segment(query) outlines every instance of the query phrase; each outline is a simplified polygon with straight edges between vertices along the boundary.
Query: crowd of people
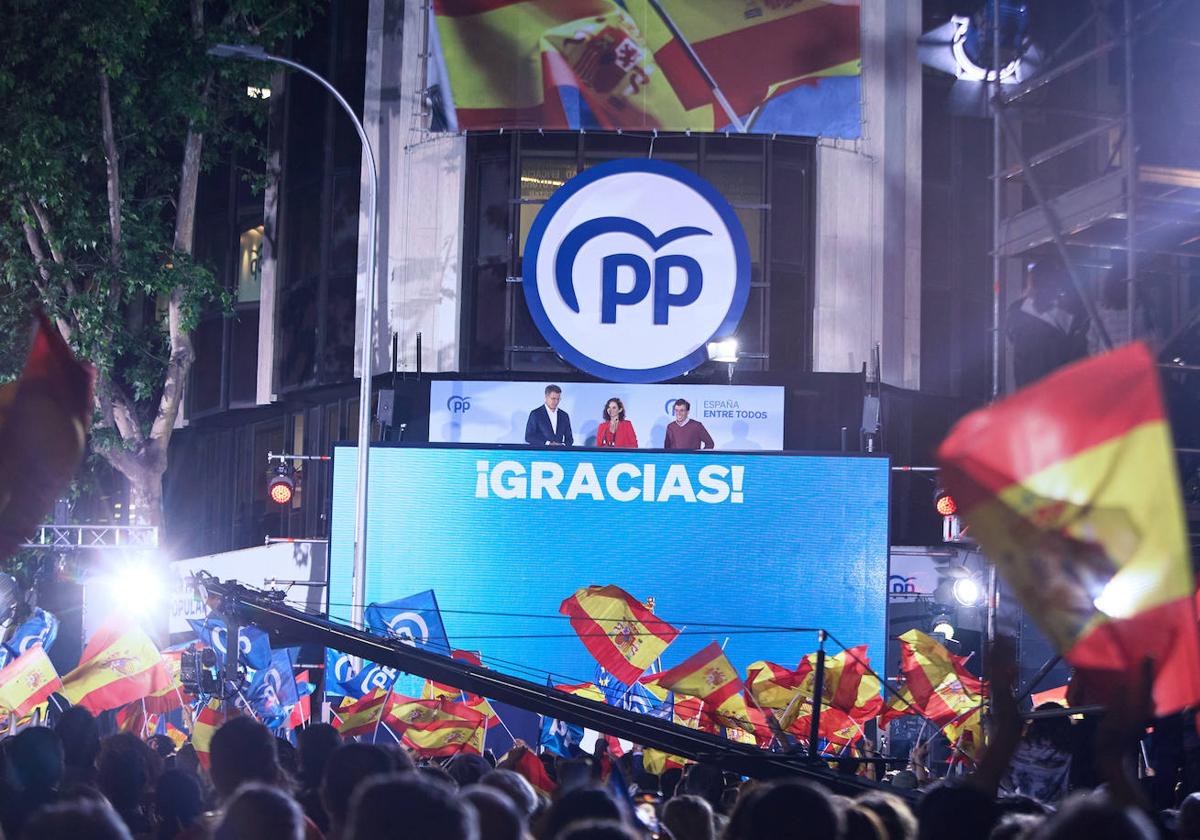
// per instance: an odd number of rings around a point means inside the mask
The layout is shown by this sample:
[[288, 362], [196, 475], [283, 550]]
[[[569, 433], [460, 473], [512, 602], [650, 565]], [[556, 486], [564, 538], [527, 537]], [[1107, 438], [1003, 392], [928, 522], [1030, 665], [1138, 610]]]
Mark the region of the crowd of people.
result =
[[[416, 840], [763, 840], [767, 838], [837, 840], [926, 840], [1088, 838], [1200, 838], [1200, 793], [1185, 797], [1177, 810], [1150, 811], [1119, 764], [1100, 763], [1100, 785], [1068, 796], [1056, 808], [1029, 795], [997, 795], [1011, 760], [1026, 737], [1006, 738], [1006, 708], [999, 704], [997, 734], [975, 772], [913, 791], [878, 783], [849, 798], [811, 778], [744, 779], [703, 761], [654, 776], [645, 773], [632, 751], [613, 761], [600, 750], [595, 757], [538, 756], [551, 794], [540, 792], [528, 779], [529, 748], [519, 742], [504, 756], [462, 754], [446, 759], [418, 759], [400, 745], [346, 741], [328, 724], [315, 723], [297, 731], [296, 747], [250, 717], [234, 717], [215, 730], [204, 762], [189, 743], [178, 749], [170, 738], [119, 733], [101, 737], [101, 722], [80, 706], [68, 709], [52, 727], [32, 726], [0, 741], [0, 829], [12, 840], [118, 840], [125, 838], [248, 840], [255, 838], [354, 840], [409, 838]], [[1119, 713], [1095, 732], [1098, 746], [1120, 746], [1123, 721]]]

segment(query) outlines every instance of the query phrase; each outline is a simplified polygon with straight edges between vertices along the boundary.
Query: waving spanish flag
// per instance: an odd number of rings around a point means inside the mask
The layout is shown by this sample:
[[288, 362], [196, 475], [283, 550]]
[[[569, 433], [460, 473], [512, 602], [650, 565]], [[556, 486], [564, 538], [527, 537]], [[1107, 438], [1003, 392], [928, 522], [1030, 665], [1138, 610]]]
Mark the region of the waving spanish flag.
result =
[[383, 717], [387, 703], [389, 691], [383, 688], [377, 688], [357, 700], [349, 703], [338, 709], [338, 718], [334, 725], [341, 735], [348, 737], [374, 733]]
[[200, 711], [196, 718], [191, 737], [192, 744], [201, 765], [206, 768], [210, 767], [210, 748], [213, 737], [220, 726], [226, 719], [226, 714], [221, 711], [221, 700], [214, 698]]
[[387, 722], [401, 734], [403, 744], [423, 756], [433, 757], [454, 755], [461, 752], [481, 753], [483, 737], [487, 727], [486, 716], [463, 703], [444, 698], [422, 700], [403, 698], [388, 713]]
[[75, 705], [81, 705], [95, 713], [119, 707], [160, 691], [171, 685], [171, 677], [156, 646], [139, 626], [115, 615], [98, 630], [85, 647], [80, 663], [75, 669], [63, 677], [63, 694]]
[[4, 710], [20, 719], [48, 700], [51, 694], [62, 689], [62, 683], [53, 665], [40, 645], [35, 643], [22, 655], [0, 670], [0, 710]]
[[975, 536], [1045, 634], [1076, 668], [1133, 680], [1144, 659], [1154, 660], [1154, 707], [1160, 716], [1200, 701], [1200, 648], [1192, 599], [1195, 588], [1172, 441], [1153, 358], [1144, 344], [1135, 343], [1062, 369], [1003, 401], [967, 416], [953, 428], [939, 450], [944, 480]]
[[657, 683], [667, 689], [703, 700], [706, 708], [713, 711], [738, 710], [738, 704], [732, 699], [745, 688], [739, 676], [717, 642], [713, 642], [675, 667], [658, 674]]
[[942, 727], [980, 705], [983, 694], [982, 682], [966, 670], [964, 657], [954, 655], [932, 637], [914, 629], [901, 635], [901, 670], [905, 678], [905, 688], [915, 708], [932, 722]]
[[806, 674], [798, 670], [794, 671], [766, 660], [753, 662], [747, 669], [746, 686], [748, 691], [759, 706], [777, 710], [786, 709], [795, 697], [797, 692], [805, 680]]
[[679, 634], [675, 628], [656, 617], [652, 611], [628, 593], [614, 585], [585, 587], [561, 603], [560, 612], [570, 617], [570, 623], [587, 649], [604, 668], [626, 685], [633, 684]]

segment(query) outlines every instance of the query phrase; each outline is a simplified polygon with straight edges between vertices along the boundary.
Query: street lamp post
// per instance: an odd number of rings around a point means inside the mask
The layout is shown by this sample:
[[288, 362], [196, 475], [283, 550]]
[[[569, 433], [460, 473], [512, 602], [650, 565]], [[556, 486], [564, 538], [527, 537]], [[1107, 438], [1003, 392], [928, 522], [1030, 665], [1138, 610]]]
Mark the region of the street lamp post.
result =
[[207, 53], [215, 57], [241, 59], [278, 63], [303, 73], [325, 88], [336, 100], [354, 124], [368, 165], [369, 177], [367, 252], [367, 265], [363, 313], [364, 321], [360, 358], [361, 378], [358, 435], [355, 539], [352, 577], [351, 620], [356, 628], [362, 629], [366, 595], [365, 577], [366, 573], [367, 512], [372, 378], [373, 366], [375, 303], [375, 287], [377, 280], [377, 207], [378, 177], [375, 157], [364, 127], [347, 101], [330, 82], [309, 68], [292, 60], [271, 54], [258, 46], [218, 44], [210, 48]]

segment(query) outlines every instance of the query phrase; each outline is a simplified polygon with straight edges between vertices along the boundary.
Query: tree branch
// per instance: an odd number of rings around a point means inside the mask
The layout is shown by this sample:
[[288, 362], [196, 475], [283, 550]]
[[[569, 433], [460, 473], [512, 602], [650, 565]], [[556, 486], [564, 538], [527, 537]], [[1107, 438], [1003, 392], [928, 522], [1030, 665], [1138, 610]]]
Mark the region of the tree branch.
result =
[[[46, 258], [36, 231], [27, 220], [22, 220], [22, 226], [27, 244], [37, 268], [38, 279], [33, 280], [39, 295], [45, 301], [51, 300], [49, 293], [51, 280], [49, 269], [46, 264]], [[63, 316], [55, 314], [55, 321], [59, 331], [64, 340], [69, 342], [73, 331], [71, 325]]]
[[145, 439], [132, 402], [117, 383], [109, 375], [98, 378], [96, 393], [102, 416], [115, 428], [123, 440], [140, 448], [144, 447]]
[[115, 138], [108, 76], [102, 67], [99, 72], [100, 82], [100, 101], [104, 152], [107, 164], [107, 182], [108, 210], [111, 240], [110, 245], [110, 259], [114, 266], [119, 266], [121, 262], [121, 207], [119, 157]]

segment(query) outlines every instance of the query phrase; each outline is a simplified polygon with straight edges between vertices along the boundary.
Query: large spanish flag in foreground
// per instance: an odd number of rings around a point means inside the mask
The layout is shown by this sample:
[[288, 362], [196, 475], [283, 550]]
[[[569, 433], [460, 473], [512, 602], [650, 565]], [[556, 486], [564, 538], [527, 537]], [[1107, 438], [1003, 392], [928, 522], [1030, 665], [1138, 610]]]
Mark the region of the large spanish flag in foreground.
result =
[[1200, 701], [1200, 652], [1193, 604], [1194, 584], [1174, 452], [1153, 358], [1145, 346], [1138, 342], [1064, 368], [1008, 398], [964, 418], [951, 431], [938, 452], [944, 480], [976, 538], [1048, 638], [1076, 668], [1135, 679], [1144, 658], [1154, 660], [1154, 707], [1160, 716]]
[[585, 587], [562, 602], [560, 612], [570, 617], [571, 625], [587, 649], [604, 668], [626, 685], [633, 684], [679, 634], [675, 628], [656, 617], [652, 611], [631, 595], [615, 585]]
[[62, 690], [62, 683], [53, 665], [40, 645], [35, 643], [22, 655], [0, 670], [0, 709], [21, 719], [46, 701], [53, 692]]
[[75, 705], [83, 706], [95, 714], [127, 704], [163, 690], [171, 685], [171, 676], [159, 652], [145, 632], [135, 623], [114, 616], [95, 633], [83, 651], [80, 664], [63, 678], [63, 694]]

